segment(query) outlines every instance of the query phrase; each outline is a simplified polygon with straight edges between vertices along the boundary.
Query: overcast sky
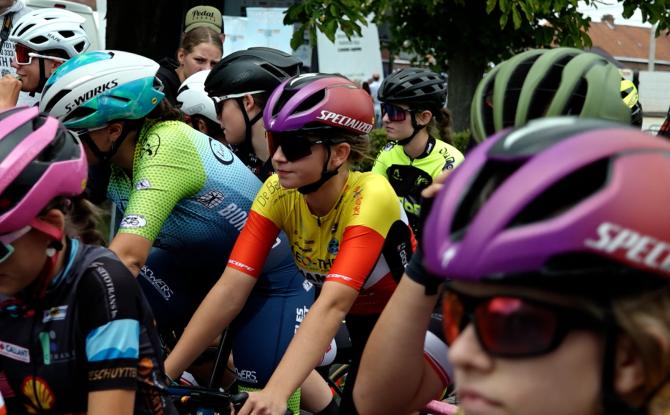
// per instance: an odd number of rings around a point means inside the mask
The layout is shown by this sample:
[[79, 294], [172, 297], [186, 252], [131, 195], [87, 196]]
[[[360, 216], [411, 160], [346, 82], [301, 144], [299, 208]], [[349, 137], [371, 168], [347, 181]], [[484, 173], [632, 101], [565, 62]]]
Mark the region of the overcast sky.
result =
[[592, 21], [600, 21], [601, 17], [606, 14], [610, 14], [614, 16], [615, 20], [615, 24], [623, 24], [635, 26], [651, 26], [647, 23], [642, 23], [642, 19], [639, 10], [628, 20], [624, 20], [621, 14], [623, 10], [622, 4], [615, 0], [602, 0], [602, 4], [586, 6], [581, 0], [579, 3], [578, 10], [583, 13], [591, 17]]

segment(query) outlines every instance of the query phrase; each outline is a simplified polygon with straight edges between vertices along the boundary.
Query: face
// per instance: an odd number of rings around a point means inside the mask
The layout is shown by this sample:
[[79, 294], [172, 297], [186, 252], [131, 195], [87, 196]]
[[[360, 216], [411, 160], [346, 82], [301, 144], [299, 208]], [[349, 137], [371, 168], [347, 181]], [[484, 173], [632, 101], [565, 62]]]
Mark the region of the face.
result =
[[[98, 148], [101, 152], [106, 152], [110, 150], [112, 146], [112, 134], [110, 131], [109, 126], [98, 129], [94, 129], [88, 130], [88, 134], [91, 138], [94, 143]], [[100, 161], [90, 148], [89, 144], [85, 143], [87, 142], [83, 140], [85, 152], [87, 159], [88, 165], [97, 165]]]
[[[570, 330], [554, 350], [530, 357], [495, 357], [484, 349], [473, 323], [469, 323], [451, 345], [449, 352], [449, 358], [455, 369], [455, 381], [460, 399], [459, 404], [467, 414], [562, 414], [568, 413], [577, 415], [598, 413], [602, 357], [602, 338], [595, 331], [581, 330]], [[477, 297], [495, 295], [490, 288], [469, 284], [467, 293]], [[516, 337], [519, 342], [534, 343], [533, 334], [529, 331]], [[505, 296], [514, 296], [513, 292], [506, 292]]]
[[382, 122], [387, 134], [387, 140], [399, 140], [408, 137], [412, 134], [413, 130], [411, 119], [413, 115], [408, 109], [407, 105], [399, 105], [384, 103], [382, 103]]
[[210, 43], [200, 43], [192, 49], [191, 53], [187, 53], [184, 49], [180, 49], [178, 56], [181, 65], [183, 65], [183, 71], [185, 79], [189, 77], [193, 74], [203, 70], [208, 70], [218, 63], [222, 55], [220, 47]]
[[31, 229], [10, 243], [13, 251], [4, 261], [0, 262], [0, 294], [8, 296], [14, 296], [24, 289], [38, 277], [46, 261], [46, 250], [49, 245], [49, 240], [45, 235], [37, 231]]
[[282, 187], [291, 189], [300, 187], [317, 181], [321, 177], [321, 173], [323, 169], [323, 164], [327, 156], [327, 152], [324, 144], [316, 144], [298, 139], [299, 143], [297, 146], [287, 134], [285, 142], [290, 142], [291, 147], [289, 151], [289, 144], [285, 144], [286, 152], [282, 146], [282, 139], [269, 140], [270, 154], [276, 148], [272, 157], [272, 163], [275, 170], [278, 175], [279, 181]]
[[[34, 57], [29, 57], [28, 53], [35, 52], [20, 44], [16, 44], [16, 48], [19, 50], [24, 49], [18, 53], [22, 56], [18, 59], [16, 53], [13, 59], [11, 65], [16, 71], [21, 78], [22, 84], [22, 91], [27, 92], [42, 92], [38, 90], [40, 78], [40, 73], [39, 64], [40, 60], [44, 62], [45, 72], [45, 76], [48, 78], [61, 63], [54, 60]], [[27, 64], [18, 64], [19, 59], [22, 62], [31, 62]]]
[[227, 99], [218, 107], [222, 110], [217, 114], [219, 117], [220, 125], [223, 131], [227, 142], [235, 145], [240, 144], [244, 141], [245, 137], [246, 126], [241, 108], [236, 99]]

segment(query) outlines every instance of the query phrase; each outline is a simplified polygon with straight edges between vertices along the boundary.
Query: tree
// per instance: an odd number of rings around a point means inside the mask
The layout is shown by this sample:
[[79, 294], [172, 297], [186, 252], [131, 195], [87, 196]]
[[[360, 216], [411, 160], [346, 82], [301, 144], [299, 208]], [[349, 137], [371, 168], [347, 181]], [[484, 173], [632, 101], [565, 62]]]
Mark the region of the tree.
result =
[[[487, 66], [491, 63], [497, 63], [522, 50], [531, 47], [545, 47], [553, 44], [578, 47], [590, 46], [590, 39], [586, 33], [590, 20], [577, 11], [577, 0], [448, 0], [369, 0], [360, 2], [356, 0], [304, 0], [295, 4], [287, 11], [284, 24], [300, 24], [292, 42], [296, 45], [302, 42], [302, 33], [307, 30], [313, 40], [318, 29], [333, 41], [337, 28], [349, 35], [360, 34], [361, 25], [368, 24], [365, 17], [374, 14], [376, 23], [387, 23], [391, 30], [393, 40], [389, 46], [392, 51], [404, 50], [416, 54], [418, 63], [429, 64], [433, 70], [449, 73], [449, 106], [454, 116], [454, 126], [457, 131], [467, 128], [469, 121], [469, 108], [472, 95]], [[670, 11], [665, 8], [665, 0], [623, 0], [624, 17], [630, 17], [636, 9], [640, 8], [644, 20], [652, 23], [659, 22], [659, 32], [670, 27]], [[588, 5], [600, 0], [585, 0]]]

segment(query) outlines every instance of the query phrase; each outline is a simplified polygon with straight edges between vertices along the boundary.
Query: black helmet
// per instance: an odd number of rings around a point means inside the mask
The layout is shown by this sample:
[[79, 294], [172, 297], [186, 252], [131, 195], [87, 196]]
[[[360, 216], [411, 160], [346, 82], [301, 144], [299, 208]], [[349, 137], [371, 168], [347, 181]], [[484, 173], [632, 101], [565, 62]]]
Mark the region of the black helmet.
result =
[[397, 104], [406, 104], [411, 108], [437, 110], [441, 109], [445, 104], [447, 93], [447, 87], [445, 79], [440, 75], [429, 70], [411, 67], [403, 69], [392, 74], [385, 78], [378, 91], [378, 97], [379, 101]]
[[260, 91], [267, 97], [283, 80], [300, 73], [302, 62], [295, 57], [279, 50], [265, 47], [253, 47], [246, 50], [238, 51], [228, 55], [213, 67], [205, 82], [205, 91], [211, 96], [238, 94]]

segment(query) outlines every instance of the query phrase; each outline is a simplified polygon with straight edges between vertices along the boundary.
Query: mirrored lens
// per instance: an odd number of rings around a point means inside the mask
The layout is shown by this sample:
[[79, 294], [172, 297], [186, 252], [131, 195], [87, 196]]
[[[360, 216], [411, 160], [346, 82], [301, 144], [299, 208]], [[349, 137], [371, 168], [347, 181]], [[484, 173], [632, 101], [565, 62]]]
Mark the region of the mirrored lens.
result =
[[382, 116], [387, 115], [389, 120], [394, 122], [399, 121], [404, 121], [406, 117], [407, 110], [392, 104], [386, 103], [382, 103], [381, 108], [382, 112]]

